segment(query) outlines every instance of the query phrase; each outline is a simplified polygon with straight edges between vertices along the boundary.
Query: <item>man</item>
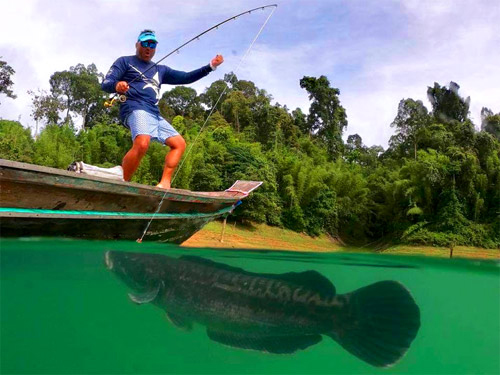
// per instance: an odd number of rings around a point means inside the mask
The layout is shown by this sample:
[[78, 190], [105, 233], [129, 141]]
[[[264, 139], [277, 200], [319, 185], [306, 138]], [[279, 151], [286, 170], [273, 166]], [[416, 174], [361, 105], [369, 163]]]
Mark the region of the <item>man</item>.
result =
[[111, 93], [126, 94], [127, 100], [120, 105], [120, 117], [124, 125], [132, 131], [133, 146], [124, 157], [122, 163], [124, 180], [129, 182], [138, 167], [141, 160], [147, 151], [151, 140], [158, 141], [171, 147], [165, 159], [165, 164], [161, 180], [157, 186], [166, 189], [170, 188], [172, 175], [181, 158], [186, 146], [185, 140], [169, 123], [162, 118], [157, 105], [160, 99], [160, 84], [188, 84], [196, 81], [207, 75], [223, 62], [223, 58], [220, 54], [213, 58], [209, 64], [191, 72], [185, 72], [174, 70], [164, 65], [156, 65], [151, 61], [155, 53], [158, 41], [153, 30], [144, 30], [139, 35], [136, 45], [136, 56], [124, 56], [117, 59], [108, 72], [101, 86], [104, 91]]

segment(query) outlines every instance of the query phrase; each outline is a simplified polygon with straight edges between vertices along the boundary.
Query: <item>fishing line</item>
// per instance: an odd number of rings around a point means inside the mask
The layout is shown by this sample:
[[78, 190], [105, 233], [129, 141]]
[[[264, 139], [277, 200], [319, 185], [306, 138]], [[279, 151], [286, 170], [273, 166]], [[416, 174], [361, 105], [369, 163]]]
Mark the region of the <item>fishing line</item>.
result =
[[[249, 53], [258, 38], [276, 9], [278, 4], [273, 4], [247, 11], [226, 20], [198, 35], [200, 36], [224, 23], [237, 18], [239, 16], [247, 13], [249, 14], [253, 11], [259, 9], [263, 10], [268, 7], [275, 7], [268, 16], [249, 46], [241, 58], [237, 66], [230, 76], [229, 83], [235, 77], [236, 73]], [[171, 185], [173, 183], [184, 163], [194, 146], [207, 123], [217, 106], [217, 105], [227, 90], [229, 86], [228, 84], [224, 89], [213, 106], [205, 120], [196, 137], [189, 147], [184, 157], [176, 170], [171, 182]], [[166, 190], [156, 210], [149, 221], [140, 239], [137, 239], [137, 242], [141, 243], [152, 222], [158, 213], [166, 196], [168, 191]], [[198, 37], [195, 37], [181, 46], [181, 48]], [[164, 58], [158, 62], [158, 63], [164, 59]]]

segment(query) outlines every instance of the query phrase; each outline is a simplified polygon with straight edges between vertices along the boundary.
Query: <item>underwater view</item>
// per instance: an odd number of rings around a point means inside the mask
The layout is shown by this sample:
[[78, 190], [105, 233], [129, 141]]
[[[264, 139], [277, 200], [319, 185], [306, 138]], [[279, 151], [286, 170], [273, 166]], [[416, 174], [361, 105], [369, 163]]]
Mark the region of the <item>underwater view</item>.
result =
[[500, 274], [498, 261], [487, 261], [357, 254], [203, 249], [153, 243], [25, 239], [1, 240], [1, 373], [297, 373], [373, 374], [378, 373], [416, 374], [491, 374], [500, 372]]

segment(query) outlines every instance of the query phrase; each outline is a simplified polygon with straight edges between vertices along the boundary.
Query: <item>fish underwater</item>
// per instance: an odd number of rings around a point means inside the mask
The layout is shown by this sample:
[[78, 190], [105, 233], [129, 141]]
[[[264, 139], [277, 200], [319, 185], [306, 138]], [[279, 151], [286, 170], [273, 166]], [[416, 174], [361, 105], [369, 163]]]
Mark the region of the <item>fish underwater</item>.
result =
[[390, 280], [377, 282], [345, 294], [336, 294], [335, 286], [325, 277], [316, 271], [292, 272], [280, 274], [255, 273], [196, 256], [183, 256], [176, 258], [155, 254], [108, 251], [105, 255], [105, 265], [133, 290], [128, 296], [137, 304], [151, 303], [166, 311], [168, 319], [176, 326], [188, 330], [196, 323], [203, 325], [210, 339], [228, 346], [279, 354], [290, 354], [319, 343], [324, 335], [333, 339], [349, 352], [369, 364], [378, 367], [388, 367], [399, 361], [408, 350], [420, 327], [420, 310], [409, 291], [399, 282]]

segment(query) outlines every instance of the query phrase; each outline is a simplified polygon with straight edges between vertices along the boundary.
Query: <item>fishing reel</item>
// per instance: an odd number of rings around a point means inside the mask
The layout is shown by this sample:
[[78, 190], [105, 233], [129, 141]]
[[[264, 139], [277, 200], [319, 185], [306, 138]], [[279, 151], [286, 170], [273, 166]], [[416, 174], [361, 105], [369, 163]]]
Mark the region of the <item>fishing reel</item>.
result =
[[111, 100], [107, 100], [104, 102], [104, 106], [105, 108], [109, 108], [113, 106], [117, 100], [118, 102], [124, 103], [127, 99], [126, 95], [122, 94], [120, 95], [116, 95], [111, 98]]

